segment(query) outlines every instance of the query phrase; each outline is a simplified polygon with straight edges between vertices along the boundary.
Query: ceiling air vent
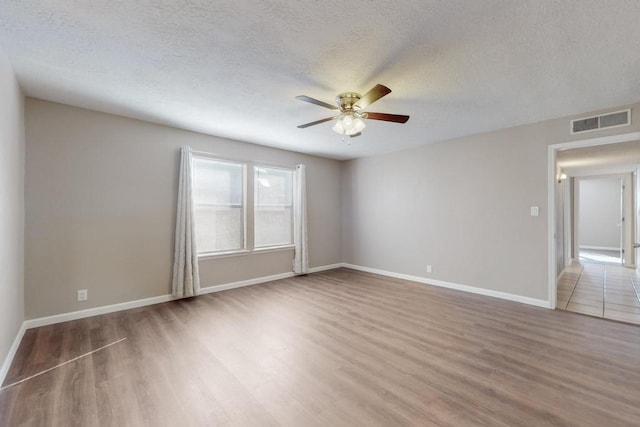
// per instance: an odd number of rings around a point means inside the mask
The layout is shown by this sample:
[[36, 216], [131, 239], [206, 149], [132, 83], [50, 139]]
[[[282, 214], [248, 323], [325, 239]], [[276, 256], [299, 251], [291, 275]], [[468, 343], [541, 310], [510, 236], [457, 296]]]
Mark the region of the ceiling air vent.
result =
[[571, 122], [571, 134], [574, 134], [599, 130], [609, 128], [630, 125], [631, 109], [626, 109], [628, 110], [619, 111], [596, 116], [573, 120]]

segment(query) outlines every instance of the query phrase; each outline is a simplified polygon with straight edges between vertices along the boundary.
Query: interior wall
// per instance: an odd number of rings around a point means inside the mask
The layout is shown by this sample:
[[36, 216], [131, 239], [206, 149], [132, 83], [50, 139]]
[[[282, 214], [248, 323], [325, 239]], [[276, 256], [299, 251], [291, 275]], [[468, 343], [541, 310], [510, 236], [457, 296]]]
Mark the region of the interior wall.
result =
[[[300, 162], [308, 164], [311, 267], [341, 262], [547, 300], [547, 145], [587, 138], [568, 134], [568, 118], [555, 120], [477, 135], [389, 154], [343, 162], [336, 161], [214, 137], [34, 99], [26, 99], [27, 160], [26, 182], [26, 318], [32, 318], [166, 294], [170, 285], [179, 147], [185, 145], [233, 159], [256, 160], [290, 166]], [[291, 271], [291, 251], [281, 251], [207, 260], [201, 263], [202, 285], [209, 286]], [[634, 105], [632, 126], [597, 132], [593, 137], [638, 131], [640, 106]], [[76, 303], [75, 290], [89, 288], [89, 302]], [[540, 217], [529, 216], [530, 206], [540, 206]], [[426, 273], [426, 265], [433, 265], [433, 273]]]
[[[332, 160], [215, 137], [35, 99], [27, 98], [26, 105], [26, 318], [34, 318], [168, 294], [170, 289], [180, 147], [186, 144], [197, 150], [236, 160], [259, 161], [290, 167], [303, 162], [307, 166], [309, 244], [310, 267], [317, 267], [341, 262], [341, 218], [340, 161]], [[293, 249], [255, 254], [200, 260], [201, 286], [205, 287], [278, 274], [292, 271]], [[88, 289], [89, 301], [76, 302], [77, 289]]]
[[619, 250], [621, 243], [621, 177], [609, 178], [580, 179], [579, 184], [580, 198], [579, 243], [580, 248], [604, 249]]
[[0, 362], [5, 359], [24, 320], [24, 177], [25, 159], [24, 136], [24, 99], [7, 57], [0, 48], [0, 91], [2, 98], [0, 105], [0, 296]]
[[[563, 118], [461, 138], [393, 153], [345, 162], [343, 173], [343, 248], [345, 262], [355, 265], [523, 296], [548, 301], [548, 258], [547, 225], [548, 145], [638, 131], [640, 104], [633, 107], [631, 126], [570, 136], [569, 120], [578, 116]], [[530, 217], [530, 206], [540, 207], [540, 217]], [[427, 273], [426, 265], [432, 265], [432, 273]]]

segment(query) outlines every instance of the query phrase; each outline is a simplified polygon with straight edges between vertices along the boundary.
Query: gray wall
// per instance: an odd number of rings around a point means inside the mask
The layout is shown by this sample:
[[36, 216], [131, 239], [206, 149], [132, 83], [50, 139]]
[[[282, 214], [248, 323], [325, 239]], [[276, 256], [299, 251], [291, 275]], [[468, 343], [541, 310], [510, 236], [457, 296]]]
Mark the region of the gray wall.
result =
[[24, 100], [8, 60], [0, 48], [0, 93], [2, 97], [0, 104], [0, 301], [0, 363], [4, 360], [24, 320], [24, 171], [25, 164], [24, 133]]
[[619, 249], [621, 242], [621, 229], [619, 225], [621, 220], [621, 178], [580, 179], [579, 184], [580, 197], [579, 216], [579, 247], [613, 248]]
[[[179, 147], [184, 145], [230, 158], [265, 161], [291, 167], [298, 162], [308, 164], [310, 247], [311, 267], [345, 262], [366, 267], [499, 291], [544, 300], [548, 299], [547, 266], [547, 148], [549, 144], [638, 131], [640, 105], [634, 105], [632, 126], [583, 135], [569, 136], [569, 117], [492, 132], [379, 156], [341, 162], [214, 137], [34, 99], [26, 99], [27, 160], [26, 183], [26, 317], [31, 318], [167, 294], [170, 285]], [[203, 287], [291, 271], [291, 250], [201, 261]], [[89, 288], [89, 302], [76, 303], [75, 290]], [[540, 217], [530, 217], [529, 206], [540, 206]], [[433, 273], [426, 273], [426, 264], [433, 265]]]
[[[544, 300], [548, 300], [547, 165], [548, 145], [635, 131], [639, 130], [640, 106], [634, 105], [632, 126], [573, 136], [569, 134], [569, 117], [462, 138], [385, 155], [347, 161], [343, 169], [343, 253], [345, 262], [361, 266], [519, 295]], [[540, 206], [540, 217], [530, 217], [530, 206]], [[425, 271], [428, 264], [433, 266], [432, 274]]]
[[[33, 318], [167, 294], [170, 287], [180, 146], [189, 145], [195, 150], [214, 153], [227, 158], [251, 161], [256, 160], [292, 167], [299, 163], [307, 164], [310, 267], [341, 263], [341, 219], [340, 162], [333, 160], [244, 143], [34, 99], [26, 98], [27, 165], [26, 170], [26, 318]], [[202, 287], [291, 272], [293, 250], [286, 250], [204, 260], [199, 263]], [[89, 301], [76, 303], [76, 289], [89, 289]]]

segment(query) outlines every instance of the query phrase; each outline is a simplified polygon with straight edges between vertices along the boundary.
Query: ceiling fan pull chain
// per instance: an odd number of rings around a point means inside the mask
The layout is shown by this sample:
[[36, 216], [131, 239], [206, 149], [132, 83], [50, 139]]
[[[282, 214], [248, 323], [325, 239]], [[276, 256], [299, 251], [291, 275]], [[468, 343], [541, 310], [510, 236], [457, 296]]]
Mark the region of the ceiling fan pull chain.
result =
[[346, 142], [347, 146], [350, 146], [351, 144], [351, 136], [345, 133], [343, 134], [342, 135], [341, 142], [344, 143]]

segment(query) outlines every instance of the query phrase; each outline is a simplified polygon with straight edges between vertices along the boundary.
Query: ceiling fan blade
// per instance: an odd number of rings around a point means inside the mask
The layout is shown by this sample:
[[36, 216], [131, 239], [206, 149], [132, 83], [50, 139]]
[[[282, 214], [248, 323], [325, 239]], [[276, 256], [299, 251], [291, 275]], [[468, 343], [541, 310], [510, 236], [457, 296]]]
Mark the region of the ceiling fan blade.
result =
[[314, 104], [323, 107], [334, 110], [338, 110], [338, 107], [334, 105], [327, 103], [304, 95], [300, 95], [295, 97], [296, 99]]
[[364, 109], [368, 106], [390, 93], [391, 93], [391, 89], [382, 85], [378, 84], [375, 86], [363, 96], [360, 99], [354, 106], [360, 109]]
[[299, 128], [305, 128], [319, 124], [329, 121], [333, 120], [337, 117], [330, 117], [326, 118], [312, 122], [296, 126]]
[[400, 123], [405, 123], [409, 120], [410, 116], [384, 113], [368, 112], [366, 117], [369, 119], [385, 121]]

